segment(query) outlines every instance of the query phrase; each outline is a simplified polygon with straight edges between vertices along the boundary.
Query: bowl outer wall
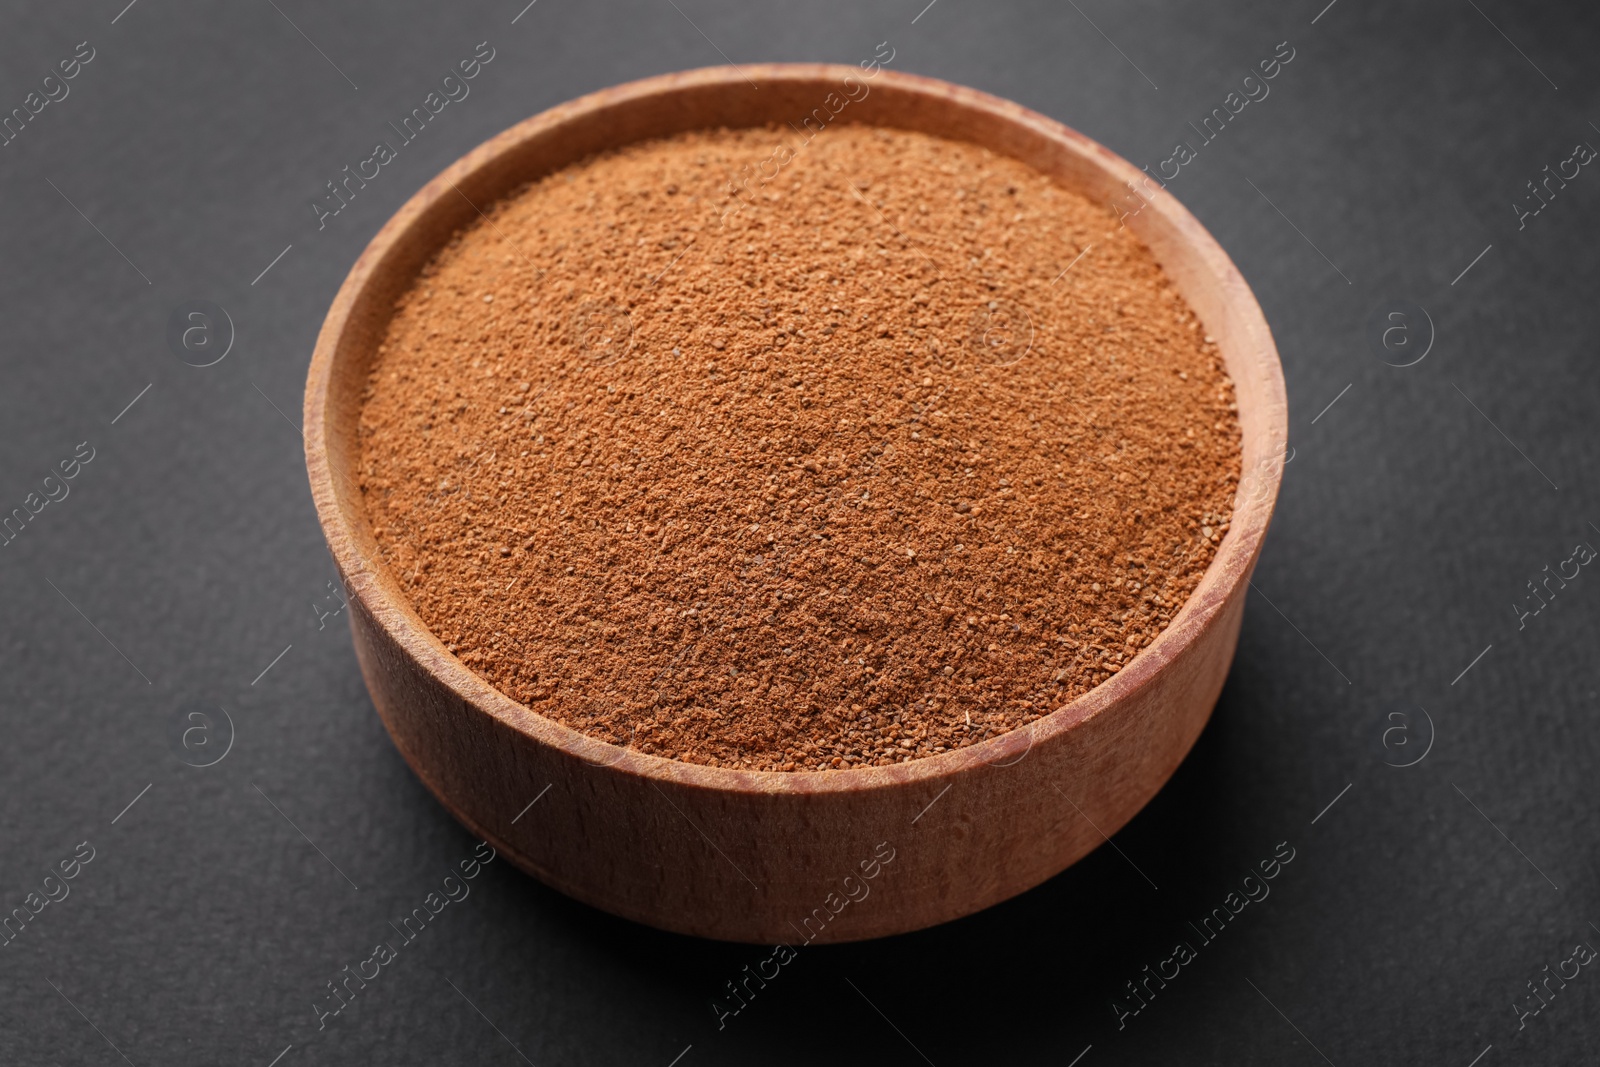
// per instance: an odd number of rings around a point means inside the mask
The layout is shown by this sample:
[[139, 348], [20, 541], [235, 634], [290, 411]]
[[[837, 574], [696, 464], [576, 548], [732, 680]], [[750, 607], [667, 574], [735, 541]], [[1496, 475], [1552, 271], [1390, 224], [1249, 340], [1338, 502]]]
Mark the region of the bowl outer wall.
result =
[[[537, 115], [481, 145], [429, 182], [388, 221], [357, 261], [329, 309], [312, 358], [305, 401], [307, 465], [318, 516], [349, 594], [355, 649], [373, 701], [402, 756], [453, 815], [539, 880], [595, 907], [664, 929], [723, 940], [789, 944], [856, 940], [922, 928], [982, 909], [1041, 883], [1105, 841], [1157, 792], [1191, 748], [1216, 702], [1234, 653], [1248, 584], [1276, 499], [1288, 431], [1284, 384], [1275, 346], [1257, 301], [1230, 259], [1184, 207], [1125, 160], [1075, 131], [1009, 101], [932, 79], [882, 70], [870, 79], [848, 66], [774, 63], [664, 75], [596, 92]], [[871, 90], [840, 118], [970, 141], [1028, 163], [1091, 199], [1122, 211], [1216, 340], [1235, 387], [1243, 441], [1242, 470], [1231, 525], [1202, 581], [1167, 629], [1109, 681], [1028, 726], [963, 749], [891, 766], [819, 772], [752, 772], [677, 762], [592, 740], [509, 699], [456, 659], [425, 626], [383, 564], [350, 473], [360, 453], [356, 429], [368, 367], [397, 300], [429, 257], [484, 206], [523, 183], [607, 148], [688, 129], [797, 121], [842, 87], [848, 75]]]

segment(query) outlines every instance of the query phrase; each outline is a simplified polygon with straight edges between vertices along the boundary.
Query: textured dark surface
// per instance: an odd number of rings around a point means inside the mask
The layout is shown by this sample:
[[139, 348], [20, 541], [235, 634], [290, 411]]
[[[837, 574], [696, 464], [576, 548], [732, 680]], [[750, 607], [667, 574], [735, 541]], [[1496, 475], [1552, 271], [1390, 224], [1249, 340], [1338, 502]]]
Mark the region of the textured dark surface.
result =
[[[0, 155], [0, 508], [15, 508], [86, 440], [93, 458], [0, 554], [0, 901], [15, 908], [84, 840], [95, 856], [0, 954], [0, 1063], [189, 1064], [440, 1063], [661, 1064], [764, 1063], [1072, 1063], [1276, 1064], [1589, 1062], [1600, 1025], [1600, 972], [1586, 966], [1518, 1029], [1529, 988], [1585, 941], [1600, 948], [1595, 784], [1600, 576], [1588, 565], [1535, 616], [1525, 583], [1600, 540], [1594, 362], [1600, 171], [1588, 165], [1520, 230], [1514, 202], [1583, 140], [1598, 146], [1595, 8], [1475, 3], [1382, 4], [1058, 5], [741, 5], [692, 0], [638, 4], [513, 3], [314, 5], [300, 0], [218, 5], [9, 5], [0, 34], [0, 107], [13, 108], [84, 39], [96, 56]], [[806, 949], [720, 1031], [709, 1002], [767, 951], [667, 936], [584, 909], [496, 861], [321, 1032], [313, 1005], [343, 966], [358, 964], [474, 845], [407, 772], [369, 707], [341, 616], [317, 622], [333, 572], [310, 506], [296, 426], [305, 365], [325, 307], [364, 242], [416, 187], [476, 143], [542, 108], [623, 79], [731, 60], [861, 60], [887, 39], [897, 68], [987, 89], [1057, 117], [1152, 170], [1185, 138], [1199, 151], [1170, 186], [1230, 251], [1266, 309], [1286, 365], [1294, 449], [1230, 680], [1211, 726], [1166, 790], [1107, 847], [1024, 897], [941, 929], [852, 947]], [[320, 233], [308, 203], [483, 40], [496, 59]], [[167, 347], [168, 315], [192, 299], [224, 306], [238, 338], [214, 367], [187, 367]], [[1385, 366], [1369, 325], [1407, 302], [1425, 307], [1438, 336], [1416, 366]], [[1296, 857], [1211, 945], [1190, 929], [1282, 841]], [[1295, 57], [1212, 144], [1190, 130], [1285, 39]], [[186, 766], [176, 739], [185, 713], [231, 716], [233, 747], [211, 767]], [[1115, 1001], [1182, 938], [1199, 954], [1119, 1031]], [[914, 832], [940, 833], [936, 808]]]

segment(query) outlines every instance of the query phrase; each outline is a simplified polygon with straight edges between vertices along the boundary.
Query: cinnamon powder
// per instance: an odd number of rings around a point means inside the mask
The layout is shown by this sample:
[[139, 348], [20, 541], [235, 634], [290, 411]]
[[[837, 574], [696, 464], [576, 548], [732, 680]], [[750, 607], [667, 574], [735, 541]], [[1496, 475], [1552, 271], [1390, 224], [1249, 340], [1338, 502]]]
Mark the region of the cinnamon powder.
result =
[[591, 736], [669, 758], [745, 769], [810, 770], [898, 762], [974, 743], [1039, 718], [1110, 677], [1165, 628], [1197, 584], [1227, 527], [1241, 459], [1233, 393], [1216, 348], [1145, 248], [1111, 214], [1021, 163], [970, 145], [899, 130], [831, 127], [767, 180], [735, 187], [783, 136], [775, 129], [702, 131], [635, 145], [570, 166], [493, 205], [442, 249], [399, 303], [371, 375], [361, 421], [361, 488], [382, 556], [424, 621], [461, 660], [513, 699]]

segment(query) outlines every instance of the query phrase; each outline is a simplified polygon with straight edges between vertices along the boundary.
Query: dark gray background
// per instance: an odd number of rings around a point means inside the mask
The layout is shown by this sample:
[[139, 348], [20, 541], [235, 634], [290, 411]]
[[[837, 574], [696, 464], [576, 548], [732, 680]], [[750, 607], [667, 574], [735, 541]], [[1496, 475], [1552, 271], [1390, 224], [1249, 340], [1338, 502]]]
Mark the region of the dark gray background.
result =
[[[1513, 1003], [1582, 939], [1600, 947], [1595, 788], [1600, 579], [1588, 568], [1519, 631], [1524, 583], [1600, 535], [1594, 485], [1599, 171], [1590, 166], [1520, 231], [1512, 202], [1581, 140], [1597, 145], [1597, 8], [1466, 0], [1399, 6], [1366, 0], [1186, 4], [794, 3], [540, 1], [513, 23], [524, 0], [443, 4], [97, 2], [7, 6], [0, 20], [0, 109], [9, 110], [83, 39], [98, 55], [17, 140], [0, 150], [0, 511], [16, 506], [83, 440], [96, 457], [0, 556], [0, 663], [4, 669], [0, 897], [10, 909], [84, 839], [97, 856], [0, 956], [0, 1063], [414, 1063], [659, 1064], [768, 1063], [1074, 1063], [1321, 1064], [1592, 1063], [1600, 977], [1589, 967], [1520, 1031]], [[1021, 101], [1152, 167], [1284, 39], [1296, 58], [1171, 187], [1230, 251], [1267, 311], [1286, 366], [1293, 451], [1228, 687], [1192, 757], [1115, 843], [1023, 897], [945, 927], [873, 943], [808, 950], [721, 1032], [707, 1002], [764, 950], [673, 937], [588, 910], [496, 862], [344, 1013], [319, 1033], [311, 1004], [342, 965], [359, 961], [473, 844], [403, 766], [369, 705], [341, 616], [318, 630], [316, 607], [334, 573], [312, 512], [296, 426], [306, 365], [325, 308], [365, 241], [419, 185], [475, 144], [541, 109], [615, 82], [723, 61], [863, 59], [888, 40], [896, 69], [935, 75]], [[482, 40], [495, 62], [322, 233], [307, 203]], [[1119, 1032], [1111, 1001], [1283, 840], [1297, 858], [1200, 958]], [[226, 360], [197, 370], [167, 350], [167, 315], [192, 298], [225, 306], [238, 334]], [[1366, 323], [1408, 299], [1428, 309], [1438, 338], [1420, 365], [1387, 367], [1366, 339]], [[227, 758], [204, 770], [180, 762], [172, 737], [185, 710], [223, 707], [237, 730]], [[1411, 747], [1381, 744], [1392, 710], [1412, 715]], [[1427, 759], [1396, 770], [1426, 743], [1419, 705], [1437, 728]]]

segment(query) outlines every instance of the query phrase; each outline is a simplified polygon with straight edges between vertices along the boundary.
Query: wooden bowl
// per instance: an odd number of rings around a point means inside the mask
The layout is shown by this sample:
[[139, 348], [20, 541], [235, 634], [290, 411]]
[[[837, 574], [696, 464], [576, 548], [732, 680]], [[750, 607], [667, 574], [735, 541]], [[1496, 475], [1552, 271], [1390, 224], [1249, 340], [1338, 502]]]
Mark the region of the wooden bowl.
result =
[[[1287, 428], [1284, 386], [1276, 349], [1258, 303], [1230, 259], [1188, 211], [1130, 164], [1077, 132], [1014, 103], [931, 79], [880, 70], [869, 82], [852, 66], [779, 64], [702, 70], [656, 77], [591, 94], [527, 120], [475, 149], [426, 185], [381, 229], [354, 266], [329, 310], [311, 362], [305, 401], [306, 459], [318, 516], [349, 593], [355, 648], [375, 706], [405, 760], [454, 816], [536, 879], [598, 908], [667, 930], [734, 941], [776, 943], [841, 942], [919, 929], [977, 911], [1041, 883], [1106, 841], [1156, 793], [1187, 753], [1210, 715], [1233, 657], [1252, 570], [1278, 493]], [[1236, 390], [1242, 436], [1242, 475], [1229, 531], [1198, 587], [1168, 628], [1110, 680], [1028, 726], [969, 747], [892, 766], [811, 772], [750, 772], [672, 761], [591, 739], [508, 698], [453, 656], [419, 618], [381, 560], [356, 483], [359, 414], [368, 370], [396, 302], [427, 259], [486, 205], [523, 183], [601, 150], [694, 128], [756, 126], [806, 116], [848, 78], [871, 86], [840, 118], [966, 140], [1025, 162], [1089, 198], [1122, 211], [1217, 341]]]

